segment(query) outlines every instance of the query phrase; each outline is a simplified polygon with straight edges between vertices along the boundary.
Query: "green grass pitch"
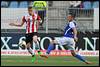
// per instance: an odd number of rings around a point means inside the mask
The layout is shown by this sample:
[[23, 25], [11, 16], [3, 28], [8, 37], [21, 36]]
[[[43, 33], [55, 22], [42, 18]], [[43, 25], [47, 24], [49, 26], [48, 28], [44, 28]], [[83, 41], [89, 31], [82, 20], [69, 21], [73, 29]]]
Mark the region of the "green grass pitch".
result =
[[38, 56], [37, 56], [36, 60], [37, 59], [34, 64], [33, 62], [32, 64], [31, 60], [31, 56], [1, 56], [1, 66], [99, 66], [99, 57], [86, 57], [87, 60], [92, 62], [92, 64], [86, 64], [82, 62], [71, 56], [49, 56], [49, 58], [48, 59], [42, 58]]

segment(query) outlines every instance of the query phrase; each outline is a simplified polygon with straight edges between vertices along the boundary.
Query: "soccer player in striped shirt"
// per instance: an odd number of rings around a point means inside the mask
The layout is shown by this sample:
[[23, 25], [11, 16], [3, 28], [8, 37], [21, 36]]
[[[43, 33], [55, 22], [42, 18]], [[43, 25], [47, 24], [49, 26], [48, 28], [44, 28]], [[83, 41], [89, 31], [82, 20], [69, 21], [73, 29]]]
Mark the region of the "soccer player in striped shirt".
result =
[[35, 52], [31, 50], [33, 49], [31, 47], [33, 43], [34, 46], [35, 45], [38, 51], [38, 54], [42, 57], [46, 57], [42, 55], [41, 54], [40, 49], [38, 41], [38, 27], [42, 20], [41, 20], [40, 16], [33, 12], [33, 10], [32, 6], [29, 6], [28, 9], [28, 15], [27, 13], [24, 17], [23, 15], [22, 22], [20, 24], [14, 23], [10, 23], [11, 26], [15, 26], [19, 27], [23, 26], [24, 23], [26, 23], [26, 43], [28, 51], [32, 56], [32, 62], [34, 62], [36, 58], [35, 59], [36, 55], [35, 57]]

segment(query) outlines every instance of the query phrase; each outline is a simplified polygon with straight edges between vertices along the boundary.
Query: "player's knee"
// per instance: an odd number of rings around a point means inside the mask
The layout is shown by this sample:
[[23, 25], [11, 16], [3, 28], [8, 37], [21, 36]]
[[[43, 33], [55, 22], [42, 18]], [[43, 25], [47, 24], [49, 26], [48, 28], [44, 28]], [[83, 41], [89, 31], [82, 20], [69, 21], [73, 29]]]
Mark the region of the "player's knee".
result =
[[49, 37], [53, 40], [49, 42], [52, 44], [55, 44], [56, 42], [55, 43], [55, 38], [52, 36]]
[[34, 43], [37, 43], [39, 41], [37, 40], [33, 40]]
[[51, 43], [49, 44], [54, 44], [53, 40], [49, 42]]
[[33, 36], [33, 42], [37, 42], [38, 41], [38, 37], [37, 36]]
[[71, 51], [72, 56], [76, 56], [76, 53], [73, 51]]
[[55, 40], [55, 38], [51, 36], [50, 38], [53, 40]]
[[77, 55], [75, 53], [71, 53], [73, 57], [74, 56]]
[[55, 42], [57, 41], [53, 40], [49, 42], [54, 45], [57, 43]]
[[27, 43], [27, 46], [25, 47], [30, 48], [30, 43]]
[[27, 46], [27, 50], [29, 50], [30, 47]]

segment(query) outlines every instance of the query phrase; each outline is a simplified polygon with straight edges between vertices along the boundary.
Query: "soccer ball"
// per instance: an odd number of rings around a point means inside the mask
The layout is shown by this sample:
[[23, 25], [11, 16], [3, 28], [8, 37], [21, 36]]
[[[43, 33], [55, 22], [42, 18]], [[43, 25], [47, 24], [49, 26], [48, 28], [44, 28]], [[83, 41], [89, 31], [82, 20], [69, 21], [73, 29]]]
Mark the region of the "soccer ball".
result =
[[19, 41], [19, 46], [23, 49], [27, 48], [26, 47], [26, 43], [23, 39], [22, 41]]

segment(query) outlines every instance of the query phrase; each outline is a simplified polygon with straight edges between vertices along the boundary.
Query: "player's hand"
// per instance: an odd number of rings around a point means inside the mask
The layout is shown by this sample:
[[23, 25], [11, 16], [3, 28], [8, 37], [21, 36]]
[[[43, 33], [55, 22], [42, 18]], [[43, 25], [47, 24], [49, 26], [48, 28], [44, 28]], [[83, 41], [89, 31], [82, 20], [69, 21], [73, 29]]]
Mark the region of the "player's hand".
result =
[[16, 25], [13, 23], [8, 24], [11, 26], [12, 26]]
[[75, 35], [74, 39], [76, 43], [78, 40], [78, 39]]

